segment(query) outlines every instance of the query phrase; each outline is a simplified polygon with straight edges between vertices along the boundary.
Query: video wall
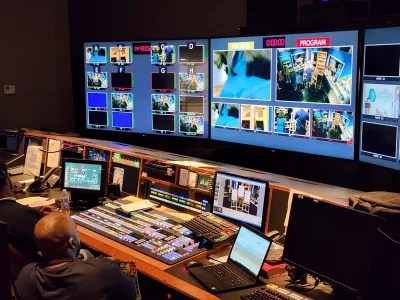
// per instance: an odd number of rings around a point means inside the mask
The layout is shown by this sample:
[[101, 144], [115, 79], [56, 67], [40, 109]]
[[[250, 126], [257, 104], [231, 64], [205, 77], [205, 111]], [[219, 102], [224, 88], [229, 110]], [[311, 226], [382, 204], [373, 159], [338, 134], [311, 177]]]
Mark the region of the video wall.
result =
[[400, 28], [386, 28], [384, 29], [376, 29], [366, 30], [365, 34], [364, 63], [362, 93], [361, 128], [360, 159], [362, 161], [395, 169], [400, 169], [399, 150], [399, 113], [400, 91]]
[[282, 36], [262, 36], [212, 39], [210, 45], [212, 60], [211, 73], [211, 112], [210, 119], [212, 139], [274, 148], [349, 159], [354, 159], [354, 132], [356, 100], [358, 31], [344, 31], [306, 34], [294, 34]]
[[208, 75], [208, 40], [175, 40], [171, 41], [84, 43], [86, 111], [86, 125], [88, 129], [143, 133], [148, 134], [164, 134], [193, 137], [208, 138], [209, 106]]

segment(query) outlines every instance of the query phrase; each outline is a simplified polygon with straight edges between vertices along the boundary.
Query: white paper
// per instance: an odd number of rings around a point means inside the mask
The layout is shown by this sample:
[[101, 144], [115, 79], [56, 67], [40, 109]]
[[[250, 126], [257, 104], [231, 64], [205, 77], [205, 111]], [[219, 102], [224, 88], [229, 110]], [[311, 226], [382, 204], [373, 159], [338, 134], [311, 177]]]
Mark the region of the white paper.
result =
[[54, 168], [59, 166], [60, 161], [60, 157], [61, 141], [57, 140], [50, 139], [49, 141], [47, 161], [47, 167]]
[[120, 190], [122, 190], [123, 183], [124, 177], [124, 170], [123, 168], [115, 167], [114, 166], [113, 183], [116, 183], [120, 185]]
[[31, 145], [27, 147], [26, 156], [23, 174], [28, 175], [40, 176], [41, 165], [42, 161], [42, 147], [40, 146], [33, 146]]
[[155, 205], [155, 204], [148, 200], [140, 200], [142, 201], [137, 201], [129, 204], [123, 205], [122, 204], [121, 209], [128, 213], [134, 211], [141, 210], [154, 207]]
[[55, 204], [55, 199], [53, 198], [48, 200], [42, 201], [37, 201], [30, 204], [29, 203], [29, 207], [34, 208], [46, 206], [50, 206]]
[[42, 197], [37, 196], [39, 197], [28, 197], [16, 200], [16, 202], [22, 205], [30, 205], [32, 203], [40, 201], [45, 201], [49, 199], [50, 198]]
[[179, 181], [179, 185], [183, 186], [187, 186], [188, 183], [189, 171], [188, 169], [180, 169]]
[[288, 205], [284, 222], [285, 231], [285, 235], [288, 225], [290, 216], [290, 212], [293, 198], [294, 191], [295, 190], [291, 189], [289, 194], [288, 201]]
[[52, 205], [55, 203], [55, 199], [53, 198], [51, 199], [43, 197], [26, 197], [28, 198], [23, 198], [16, 201], [17, 202], [22, 205], [26, 205], [33, 208], [45, 206]]
[[197, 182], [198, 174], [194, 172], [189, 172], [188, 186], [192, 188], [195, 188], [197, 186]]

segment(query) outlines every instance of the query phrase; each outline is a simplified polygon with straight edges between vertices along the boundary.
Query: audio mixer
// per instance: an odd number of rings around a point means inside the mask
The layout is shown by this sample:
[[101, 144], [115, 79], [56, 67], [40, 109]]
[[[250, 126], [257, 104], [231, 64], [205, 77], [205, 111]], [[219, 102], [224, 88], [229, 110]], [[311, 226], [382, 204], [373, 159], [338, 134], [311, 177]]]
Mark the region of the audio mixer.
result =
[[190, 237], [192, 233], [190, 230], [182, 226], [183, 220], [155, 210], [147, 211], [139, 211], [131, 213], [131, 217], [120, 215], [114, 211], [119, 206], [115, 202], [93, 208], [76, 214], [72, 216], [76, 223], [80, 225], [110, 238], [131, 248], [163, 262], [167, 264], [174, 264], [205, 251], [205, 249], [198, 249], [199, 243]]

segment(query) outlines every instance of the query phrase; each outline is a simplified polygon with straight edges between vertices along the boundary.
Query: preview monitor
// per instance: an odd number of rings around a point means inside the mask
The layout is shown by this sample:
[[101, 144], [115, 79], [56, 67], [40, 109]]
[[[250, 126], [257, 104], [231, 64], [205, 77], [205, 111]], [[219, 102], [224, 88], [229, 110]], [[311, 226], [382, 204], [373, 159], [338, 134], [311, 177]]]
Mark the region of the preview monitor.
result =
[[220, 216], [248, 224], [260, 229], [264, 229], [265, 225], [265, 217], [267, 213], [267, 198], [269, 190], [269, 185], [267, 181], [260, 180], [222, 172], [217, 172], [215, 179], [213, 213]]
[[377, 217], [354, 209], [335, 205], [315, 199], [295, 194], [292, 201], [283, 255], [283, 259], [290, 265], [294, 266], [320, 279], [362, 297], [368, 295], [368, 288], [374, 284], [370, 281], [371, 269], [373, 264], [374, 252], [378, 224]]
[[211, 39], [211, 110], [211, 139], [300, 152], [349, 159], [354, 159], [354, 135], [355, 131], [358, 35], [358, 31], [338, 31], [302, 34], [293, 34], [278, 36], [261, 36]]
[[364, 162], [399, 170], [400, 169], [399, 152], [399, 132], [400, 74], [400, 27], [393, 27], [389, 28], [382, 28], [370, 29], [365, 31], [364, 45], [364, 65], [362, 83], [362, 100], [359, 159]]
[[209, 92], [208, 88], [209, 76], [209, 43], [207, 39], [190, 39], [186, 40], [136, 41], [102, 42], [90, 42], [84, 44], [84, 60], [86, 107], [86, 128], [90, 130], [97, 130], [138, 133], [143, 134], [155, 134], [202, 138], [209, 138]]

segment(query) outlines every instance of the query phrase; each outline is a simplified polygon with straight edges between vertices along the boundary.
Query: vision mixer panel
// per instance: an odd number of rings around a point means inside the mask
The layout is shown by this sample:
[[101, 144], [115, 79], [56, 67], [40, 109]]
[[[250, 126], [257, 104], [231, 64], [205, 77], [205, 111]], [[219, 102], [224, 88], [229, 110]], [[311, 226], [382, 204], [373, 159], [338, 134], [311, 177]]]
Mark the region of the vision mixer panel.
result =
[[119, 207], [114, 203], [110, 203], [78, 213], [72, 216], [76, 223], [80, 225], [112, 239], [131, 248], [170, 265], [174, 264], [205, 251], [206, 250], [197, 248], [199, 244], [191, 238], [192, 232], [187, 228], [182, 226], [183, 220], [155, 210], [134, 212], [130, 218], [116, 213], [114, 209]]

